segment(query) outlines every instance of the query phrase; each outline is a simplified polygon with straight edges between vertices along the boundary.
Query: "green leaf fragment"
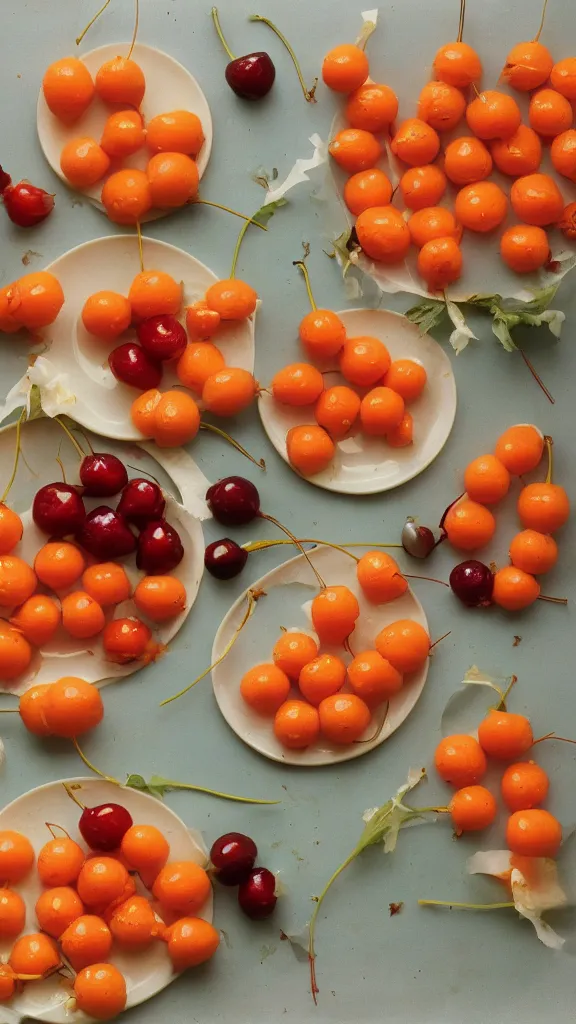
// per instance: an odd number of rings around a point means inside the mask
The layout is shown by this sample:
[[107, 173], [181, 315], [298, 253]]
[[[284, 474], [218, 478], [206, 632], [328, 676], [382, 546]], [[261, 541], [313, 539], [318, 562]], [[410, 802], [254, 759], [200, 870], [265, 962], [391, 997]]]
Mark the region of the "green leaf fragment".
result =
[[404, 315], [412, 322], [420, 326], [420, 334], [427, 334], [441, 322], [446, 312], [446, 307], [444, 302], [438, 300], [431, 299], [419, 303], [409, 309]]
[[252, 220], [254, 220], [258, 223], [264, 225], [268, 222], [278, 209], [288, 204], [288, 200], [283, 197], [263, 205], [257, 212], [252, 215]]

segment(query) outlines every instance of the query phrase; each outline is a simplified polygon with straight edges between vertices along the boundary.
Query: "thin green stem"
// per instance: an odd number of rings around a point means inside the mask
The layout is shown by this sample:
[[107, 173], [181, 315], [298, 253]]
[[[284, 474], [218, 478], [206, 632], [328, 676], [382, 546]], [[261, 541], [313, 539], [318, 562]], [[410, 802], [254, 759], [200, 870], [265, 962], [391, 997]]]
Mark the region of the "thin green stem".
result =
[[243, 239], [249, 226], [249, 222], [246, 222], [241, 229], [236, 242], [233, 254], [230, 274], [230, 278], [234, 280], [240, 250]]
[[141, 272], [144, 272], [143, 244], [142, 234], [140, 222], [137, 221], [136, 225], [138, 245], [139, 257], [140, 268]]
[[321, 588], [325, 589], [326, 585], [322, 577], [312, 562], [307, 551], [302, 547], [302, 543], [281, 523], [274, 517], [260, 511], [259, 517], [268, 521], [276, 526], [288, 536], [292, 542], [299, 550], [310, 566]]
[[127, 57], [128, 60], [130, 60], [133, 52], [136, 41], [138, 31], [139, 23], [139, 0], [135, 0], [135, 21], [134, 25], [133, 34], [130, 47]]
[[79, 456], [83, 459], [86, 454], [70, 430], [59, 416], [55, 416], [54, 418], [66, 435], [71, 442]]
[[226, 441], [259, 468], [265, 471], [266, 467], [264, 459], [257, 460], [237, 441], [233, 437], [223, 430], [210, 423], [200, 422], [200, 430], [204, 430], [213, 433]]
[[26, 408], [23, 408], [16, 424], [16, 451], [13, 464], [12, 472], [8, 482], [0, 499], [0, 504], [3, 504], [6, 500], [16, 477], [20, 458], [21, 440], [21, 432], [22, 424], [26, 417]]
[[556, 740], [562, 742], [566, 742], [572, 744], [576, 744], [576, 740], [558, 736], [553, 732], [551, 732], [539, 738], [533, 742], [532, 746], [537, 744], [546, 740]]
[[109, 5], [110, 0], [105, 0], [105, 2], [88, 24], [84, 29], [80, 36], [76, 38], [76, 45], [80, 45], [84, 37], [89, 30], [96, 21]]
[[465, 17], [466, 0], [460, 0], [460, 11], [458, 32], [457, 39], [458, 43], [462, 41]]
[[363, 846], [357, 846], [339, 867], [337, 868], [328, 881], [317, 899], [309, 924], [309, 932], [308, 953], [310, 969], [311, 988], [311, 992], [315, 1005], [317, 1001], [316, 997], [318, 990], [316, 983], [315, 966], [315, 960], [316, 956], [314, 940], [316, 924], [320, 908], [329, 890], [340, 875], [353, 861], [362, 851]]
[[62, 784], [69, 798], [73, 800], [77, 805], [79, 807], [83, 810], [85, 809], [85, 805], [75, 796], [71, 786], [64, 782]]
[[249, 224], [253, 224], [262, 230], [267, 231], [267, 227], [254, 219], [235, 210], [225, 205], [216, 202], [198, 198], [194, 198], [189, 205], [207, 205], [221, 210], [227, 212], [244, 220]]
[[221, 655], [199, 676], [190, 684], [174, 695], [161, 702], [159, 706], [163, 707], [184, 695], [207, 676], [211, 671], [225, 659], [239, 637], [242, 630], [255, 610], [257, 599], [252, 591], [247, 592], [248, 606], [245, 614], [239, 625], [234, 632], [231, 639], [226, 645]]
[[237, 802], [260, 805], [277, 805], [282, 802], [279, 800], [269, 800], [244, 797], [215, 790], [206, 787], [172, 781], [170, 780], [165, 780], [163, 785], [176, 789], [190, 790]]
[[315, 301], [311, 287], [308, 270], [303, 259], [297, 261], [293, 261], [293, 266], [297, 266], [302, 274], [303, 275], [310, 304], [313, 311], [317, 309], [317, 305]]
[[224, 49], [231, 61], [236, 60], [235, 56], [230, 49], [223, 34], [220, 24], [218, 12], [217, 8], [214, 6], [211, 11], [211, 14], [215, 28], [221, 43]]
[[544, 0], [542, 12], [541, 19], [538, 31], [533, 41], [538, 42], [544, 26], [545, 19], [548, 0]]
[[[374, 544], [359, 542], [353, 542], [342, 545], [322, 539], [314, 538], [299, 538], [301, 543], [308, 543], [327, 546], [340, 551], [352, 558], [357, 562], [360, 560], [347, 549], [351, 547], [383, 548], [402, 548], [403, 544]], [[267, 548], [282, 545], [287, 545], [294, 542], [282, 539], [271, 539], [267, 540], [249, 542], [243, 545], [244, 550], [250, 552], [267, 549]]]
[[304, 80], [299, 62], [293, 49], [286, 38], [280, 31], [272, 21], [265, 17], [258, 15], [251, 15], [249, 21], [257, 21], [265, 24], [273, 31], [283, 44], [288, 52], [295, 68], [302, 91], [306, 102], [316, 102], [315, 97], [315, 93], [318, 81], [318, 77], [314, 79], [314, 83], [311, 89], [308, 89]]
[[101, 771], [93, 764], [89, 760], [80, 748], [76, 738], [72, 738], [72, 742], [78, 754], [85, 765], [95, 774], [99, 776], [106, 781], [115, 785], [121, 786], [120, 782], [114, 778], [109, 776]]
[[418, 905], [423, 906], [433, 906], [448, 907], [452, 909], [463, 909], [470, 910], [487, 911], [503, 909], [514, 909], [516, 905], [512, 902], [507, 902], [488, 904], [472, 904], [456, 902], [435, 900], [418, 900]]
[[56, 823], [50, 822], [45, 822], [45, 825], [48, 829], [53, 838], [54, 839], [59, 838], [55, 834], [53, 830], [56, 829], [60, 829], [69, 840], [71, 838], [69, 834], [65, 828]]
[[551, 404], [555, 404], [555, 400], [548, 388], [546, 386], [532, 363], [521, 348], [518, 345], [517, 348], [527, 368]]

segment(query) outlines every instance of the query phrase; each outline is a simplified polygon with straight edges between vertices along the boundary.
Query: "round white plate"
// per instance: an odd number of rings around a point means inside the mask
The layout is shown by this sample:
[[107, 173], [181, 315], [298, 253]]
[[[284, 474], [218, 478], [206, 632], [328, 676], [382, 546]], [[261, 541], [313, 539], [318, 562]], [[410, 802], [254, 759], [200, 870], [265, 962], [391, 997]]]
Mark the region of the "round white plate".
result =
[[[136, 43], [132, 57], [141, 67], [146, 79], [146, 90], [140, 110], [145, 123], [157, 115], [183, 109], [197, 114], [202, 124], [205, 140], [197, 159], [200, 179], [204, 173], [210, 156], [213, 134], [211, 114], [207, 101], [197, 81], [186, 68], [169, 55], [152, 47]], [[60, 167], [60, 155], [65, 144], [81, 136], [91, 136], [99, 143], [107, 116], [123, 106], [105, 104], [96, 96], [83, 116], [72, 125], [64, 125], [49, 111], [41, 88], [37, 108], [37, 127], [40, 144], [45, 156], [53, 171], [71, 188]], [[127, 55], [131, 43], [116, 43], [96, 48], [81, 57], [94, 79], [101, 65], [119, 55]], [[144, 145], [141, 150], [123, 160], [112, 161], [110, 173], [124, 166], [144, 170], [152, 154]], [[99, 209], [104, 212], [100, 199], [104, 178], [93, 186], [81, 192]], [[142, 221], [156, 219], [172, 212], [155, 210]]]
[[[231, 652], [212, 672], [213, 689], [220, 710], [231, 728], [246, 744], [270, 759], [288, 764], [312, 767], [332, 764], [357, 758], [383, 743], [405, 720], [415, 705], [423, 689], [428, 673], [428, 659], [420, 670], [405, 677], [404, 687], [389, 702], [376, 710], [362, 741], [346, 746], [332, 745], [322, 738], [304, 750], [287, 750], [274, 738], [273, 719], [259, 716], [242, 700], [239, 687], [243, 674], [254, 665], [272, 662], [272, 649], [283, 628], [314, 634], [308, 609], [318, 587], [309, 565], [301, 554], [274, 569], [252, 585], [249, 590], [262, 590], [267, 594], [259, 599], [252, 617], [242, 631]], [[423, 607], [409, 588], [399, 599], [382, 605], [373, 605], [366, 600], [357, 582], [355, 562], [342, 552], [321, 545], [308, 554], [327, 585], [346, 585], [355, 593], [360, 605], [360, 613], [355, 630], [349, 638], [351, 648], [356, 654], [373, 647], [376, 635], [387, 625], [399, 619], [408, 618], [415, 620], [428, 630], [428, 624]], [[242, 620], [247, 608], [245, 591], [231, 607], [218, 629], [212, 651], [212, 664], [220, 656]], [[337, 654], [348, 664], [352, 659], [343, 648], [322, 646], [320, 651]], [[295, 687], [291, 696], [299, 697]]]
[[[204, 866], [207, 862], [207, 852], [200, 833], [189, 830], [179, 817], [160, 801], [144, 793], [91, 778], [66, 779], [66, 784], [80, 787], [77, 793], [80, 800], [89, 807], [112, 801], [125, 806], [136, 824], [153, 824], [162, 831], [170, 845], [170, 860], [189, 860]], [[37, 853], [51, 837], [45, 821], [60, 824], [83, 849], [87, 848], [78, 830], [79, 809], [67, 794], [62, 782], [52, 782], [32, 790], [6, 806], [0, 813], [0, 830], [14, 830], [25, 834]], [[56, 975], [46, 981], [30, 983], [2, 1011], [2, 1024], [14, 1024], [28, 1018], [53, 1024], [68, 1024], [72, 1021], [85, 1023], [94, 1020], [81, 1012], [72, 1012], [64, 1006], [72, 993], [72, 984], [67, 985]], [[131, 954], [113, 948], [110, 960], [125, 976], [128, 990], [127, 1009], [151, 998], [170, 984], [176, 977], [164, 943], [157, 941], [145, 951]], [[16, 887], [26, 904], [27, 918], [24, 934], [37, 930], [34, 911], [35, 904], [43, 889], [35, 868], [29, 876]], [[198, 915], [211, 923], [213, 916], [212, 894]], [[0, 957], [7, 961], [12, 942], [0, 942]], [[146, 895], [146, 891], [137, 878], [137, 894]]]
[[[456, 385], [449, 358], [439, 344], [427, 335], [421, 336], [417, 327], [400, 314], [380, 309], [351, 309], [337, 313], [345, 325], [348, 337], [373, 336], [385, 343], [393, 360], [401, 358], [412, 359], [424, 365], [428, 378], [423, 394], [408, 407], [414, 419], [414, 443], [404, 448], [391, 449], [383, 439], [365, 436], [358, 429], [342, 440], [335, 442], [336, 450], [333, 462], [322, 472], [306, 479], [317, 486], [340, 493], [364, 494], [384, 492], [399, 486], [425, 470], [441, 451], [451, 433], [456, 411]], [[270, 394], [263, 392], [259, 399], [259, 413], [268, 437], [282, 458], [289, 464], [285, 439], [288, 430], [295, 425], [315, 423], [313, 407], [291, 407], [278, 404]], [[326, 386], [347, 383], [336, 369], [337, 363], [333, 362], [320, 367], [324, 370], [335, 370], [326, 379]], [[306, 362], [307, 357], [303, 352], [299, 358]], [[363, 395], [367, 389], [356, 389]]]
[[[10, 496], [9, 504], [21, 515], [25, 533], [13, 553], [32, 565], [37, 552], [50, 538], [38, 529], [32, 519], [30, 497], [44, 484], [61, 479], [60, 470], [55, 460], [59, 450], [69, 482], [77, 482], [79, 459], [57, 423], [43, 418], [23, 425], [21, 437], [22, 450], [30, 469], [21, 460], [17, 479], [19, 485]], [[100, 635], [84, 640], [72, 638], [60, 626], [53, 638], [34, 654], [27, 672], [11, 682], [1, 684], [2, 691], [19, 695], [33, 684], [47, 683], [66, 675], [74, 675], [93, 683], [110, 682], [138, 671], [143, 666], [139, 660], [120, 666], [106, 660]], [[187, 591], [187, 606], [180, 615], [166, 622], [155, 624], [139, 611], [131, 598], [107, 611], [106, 619], [136, 615], [150, 626], [155, 641], [167, 646], [181, 628], [195, 602], [204, 569], [203, 558], [204, 544], [201, 522], [165, 491], [167, 502], [166, 517], [179, 532], [185, 551], [184, 558], [171, 574], [181, 580]], [[9, 477], [15, 450], [15, 430], [0, 430], [0, 474], [3, 480]], [[137, 569], [133, 555], [117, 560], [124, 565], [133, 587], [145, 574]], [[116, 448], [113, 453], [134, 466], [143, 461], [143, 454]], [[108, 498], [84, 498], [87, 511], [105, 503], [115, 508], [119, 495]], [[60, 598], [71, 592], [82, 589], [82, 584], [79, 580], [70, 587], [55, 594], [52, 590], [39, 584], [38, 591]], [[141, 468], [155, 472], [154, 462], [146, 460]], [[1, 608], [0, 618], [10, 618], [11, 609]], [[130, 477], [142, 475], [139, 468], [128, 470]], [[92, 564], [97, 560], [85, 553], [86, 564]], [[102, 445], [100, 450], [110, 450], [110, 445]]]
[[[140, 270], [136, 235], [113, 235], [87, 242], [65, 253], [46, 268], [59, 279], [66, 300], [56, 321], [41, 333], [48, 347], [46, 354], [56, 371], [64, 376], [66, 386], [75, 396], [75, 404], [64, 411], [82, 426], [103, 436], [121, 440], [142, 440], [142, 436], [133, 425], [130, 416], [131, 405], [141, 392], [116, 381], [108, 365], [108, 356], [115, 347], [135, 338], [135, 332], [130, 330], [110, 344], [88, 335], [82, 323], [81, 312], [86, 299], [97, 291], [109, 289], [128, 295], [131, 283]], [[207, 289], [218, 280], [214, 273], [190, 254], [165, 242], [144, 238], [143, 243], [144, 264], [147, 269], [162, 270], [184, 284], [184, 306], [202, 299]], [[252, 371], [254, 366], [254, 320], [249, 319], [223, 324], [214, 340], [229, 365]], [[161, 388], [165, 390], [178, 382], [174, 369], [165, 363]]]

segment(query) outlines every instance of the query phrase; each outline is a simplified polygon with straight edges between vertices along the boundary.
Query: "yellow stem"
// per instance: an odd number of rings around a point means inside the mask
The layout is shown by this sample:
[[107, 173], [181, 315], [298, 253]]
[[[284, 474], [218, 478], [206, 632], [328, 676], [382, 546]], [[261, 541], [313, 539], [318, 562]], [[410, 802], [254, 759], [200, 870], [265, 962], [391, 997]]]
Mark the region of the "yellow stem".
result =
[[545, 19], [548, 0], [544, 0], [540, 24], [538, 31], [533, 41], [538, 42], [544, 26]]
[[164, 785], [178, 790], [182, 789], [200, 792], [220, 798], [243, 803], [262, 805], [277, 805], [282, 802], [279, 800], [268, 800], [245, 797], [214, 790], [209, 788], [190, 784], [177, 782], [169, 780], [165, 780]]
[[298, 267], [304, 278], [309, 301], [312, 310], [316, 310], [317, 306], [312, 292], [308, 270], [303, 259], [297, 261], [293, 261], [293, 265]]
[[108, 6], [111, 0], [105, 0], [105, 2], [95, 15], [84, 29], [80, 36], [76, 38], [76, 45], [80, 45], [85, 35], [100, 16]]
[[3, 504], [6, 500], [16, 477], [19, 462], [20, 454], [21, 440], [20, 442], [22, 424], [26, 417], [26, 408], [23, 408], [16, 424], [16, 452], [13, 464], [12, 472], [8, 482], [0, 500], [0, 504]]
[[212, 7], [211, 14], [215, 28], [222, 45], [231, 61], [236, 60], [235, 56], [230, 49], [223, 34], [219, 20], [218, 11], [216, 7]]
[[140, 267], [141, 272], [144, 272], [143, 244], [142, 234], [140, 222], [138, 220], [136, 225], [138, 244], [139, 257]]
[[277, 36], [283, 44], [288, 52], [294, 65], [303, 94], [306, 102], [315, 102], [315, 93], [318, 81], [318, 77], [314, 79], [314, 83], [311, 89], [308, 89], [303, 77], [299, 62], [293, 49], [286, 38], [272, 22], [268, 18], [258, 15], [251, 15], [249, 20], [261, 22], [267, 25]]
[[458, 32], [457, 39], [458, 43], [462, 41], [463, 32], [464, 26], [465, 14], [466, 0], [460, 0], [460, 11]]
[[548, 460], [548, 467], [545, 481], [546, 485], [552, 483], [553, 469], [553, 438], [547, 435], [544, 438], [544, 442], [547, 450]]
[[485, 911], [514, 908], [515, 904], [512, 902], [507, 902], [488, 904], [473, 904], [435, 900], [418, 900], [418, 905], [423, 906], [433, 906], [448, 907], [452, 909], [464, 909]]
[[301, 553], [305, 558], [313, 572], [321, 588], [325, 589], [326, 585], [322, 577], [312, 562], [307, 552], [302, 546], [301, 542], [281, 523], [274, 517], [261, 512], [259, 514], [260, 518], [264, 519], [271, 522], [287, 535], [295, 546], [299, 549]]
[[252, 591], [248, 591], [247, 595], [248, 605], [246, 612], [241, 622], [235, 631], [231, 639], [226, 645], [223, 652], [216, 661], [212, 664], [199, 676], [189, 685], [174, 695], [161, 702], [159, 706], [162, 707], [168, 704], [184, 695], [203, 679], [218, 665], [225, 659], [239, 637], [242, 630], [252, 615], [256, 607], [257, 600]]
[[206, 205], [225, 211], [246, 221], [257, 226], [262, 230], [267, 231], [267, 227], [254, 219], [234, 210], [227, 206], [216, 202], [198, 198], [196, 198], [191, 201], [190, 205], [194, 205], [198, 204], [202, 205]]
[[139, 23], [139, 0], [135, 0], [135, 20], [133, 34], [131, 43], [127, 58], [129, 60], [131, 59], [134, 48], [136, 41], [138, 31]]
[[204, 430], [212, 433], [224, 439], [243, 455], [259, 468], [265, 471], [266, 467], [264, 459], [257, 460], [237, 441], [233, 437], [223, 430], [210, 423], [201, 422], [200, 426], [200, 430]]
[[71, 442], [79, 456], [83, 459], [86, 454], [70, 430], [59, 416], [55, 416], [54, 418], [66, 435]]
[[106, 781], [115, 785], [121, 786], [121, 783], [116, 779], [105, 774], [89, 761], [85, 754], [84, 754], [80, 748], [75, 736], [72, 740], [74, 746], [83, 763], [95, 774], [96, 774]]

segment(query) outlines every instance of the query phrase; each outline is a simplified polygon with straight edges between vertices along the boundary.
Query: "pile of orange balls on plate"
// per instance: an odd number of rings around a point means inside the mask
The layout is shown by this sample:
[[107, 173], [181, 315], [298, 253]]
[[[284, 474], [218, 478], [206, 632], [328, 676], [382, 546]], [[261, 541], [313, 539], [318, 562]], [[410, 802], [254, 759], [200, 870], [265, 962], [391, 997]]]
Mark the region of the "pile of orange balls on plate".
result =
[[[313, 600], [311, 606], [312, 623], [317, 639], [305, 632], [285, 631], [274, 645], [271, 663], [256, 665], [245, 673], [240, 684], [240, 694], [245, 703], [260, 716], [273, 718], [274, 733], [280, 744], [289, 749], [304, 749], [319, 740], [342, 746], [360, 741], [370, 724], [374, 710], [399, 692], [411, 674], [422, 668], [430, 652], [430, 639], [425, 629], [416, 621], [405, 619], [395, 621], [381, 630], [374, 639], [374, 648], [351, 655], [348, 664], [339, 655], [321, 651], [322, 646], [343, 647], [350, 653], [360, 609], [356, 596], [346, 585], [324, 587]], [[393, 557], [378, 551], [370, 551], [357, 561], [357, 580], [362, 593], [371, 603], [380, 605], [401, 597], [409, 587]]]
[[[219, 934], [210, 923], [197, 916], [211, 894], [211, 882], [205, 869], [192, 861], [169, 862], [170, 844], [161, 831], [150, 824], [134, 824], [130, 813], [119, 804], [103, 805], [102, 828], [90, 837], [80, 821], [80, 832], [90, 848], [89, 852], [67, 834], [52, 837], [36, 854], [27, 836], [13, 830], [0, 831], [0, 938], [14, 941], [7, 962], [0, 965], [0, 1002], [7, 1002], [22, 988], [55, 974], [67, 962], [75, 973], [71, 989], [75, 1008], [98, 1020], [112, 1019], [125, 1008], [127, 1000], [127, 979], [109, 959], [114, 951], [142, 954], [155, 942], [163, 941], [176, 973], [207, 961], [218, 950]], [[38, 930], [25, 932], [27, 908], [16, 886], [36, 870], [44, 888], [34, 907]], [[156, 904], [138, 894], [134, 874], [138, 874]]]
[[[89, 188], [106, 178], [101, 192], [101, 201], [109, 218], [116, 223], [133, 225], [140, 221], [153, 209], [174, 209], [194, 200], [198, 191], [199, 177], [196, 159], [205, 140], [201, 120], [189, 110], [176, 110], [157, 115], [145, 124], [139, 111], [146, 89], [145, 77], [139, 65], [131, 58], [117, 57], [101, 65], [94, 80], [83, 62], [76, 57], [66, 57], [52, 64], [45, 73], [42, 87], [45, 100], [52, 114], [67, 126], [79, 121], [96, 96], [104, 103], [115, 108], [106, 121], [100, 141], [80, 134], [64, 146], [60, 159], [62, 174], [73, 187], [80, 190]], [[151, 155], [145, 171], [123, 166], [123, 162], [146, 146]]]
[[[538, 39], [515, 46], [507, 57], [502, 75], [511, 88], [530, 95], [528, 125], [522, 124], [521, 110], [512, 95], [490, 88], [479, 93], [476, 87], [483, 70], [477, 51], [462, 41], [447, 43], [438, 50], [433, 63], [435, 80], [424, 86], [419, 99], [417, 115], [394, 126], [398, 111], [398, 97], [388, 85], [368, 81], [369, 65], [364, 49], [353, 45], [338, 46], [326, 55], [321, 73], [327, 86], [348, 97], [344, 113], [349, 127], [337, 132], [328, 147], [333, 160], [350, 175], [344, 187], [344, 201], [356, 219], [355, 228], [359, 246], [368, 257], [382, 264], [402, 263], [413, 244], [418, 250], [417, 269], [430, 291], [440, 291], [461, 277], [463, 261], [459, 243], [464, 230], [484, 234], [495, 231], [506, 218], [510, 202], [516, 221], [500, 237], [500, 254], [507, 266], [517, 273], [527, 273], [545, 266], [550, 260], [550, 244], [545, 228], [558, 226], [574, 239], [576, 203], [565, 208], [561, 192], [553, 176], [540, 172], [543, 145], [550, 145], [550, 157], [556, 173], [576, 183], [576, 138], [571, 101], [576, 100], [576, 57], [557, 62]], [[377, 166], [384, 148], [378, 136], [385, 137], [395, 158], [407, 168], [400, 177], [399, 192], [405, 211], [392, 206], [393, 187], [387, 175]], [[441, 134], [455, 130], [465, 116], [468, 131], [442, 147]], [[490, 176], [494, 167], [514, 180], [509, 195]], [[457, 189], [452, 210], [440, 205], [451, 182]], [[477, 94], [471, 100], [467, 93], [472, 86]]]

